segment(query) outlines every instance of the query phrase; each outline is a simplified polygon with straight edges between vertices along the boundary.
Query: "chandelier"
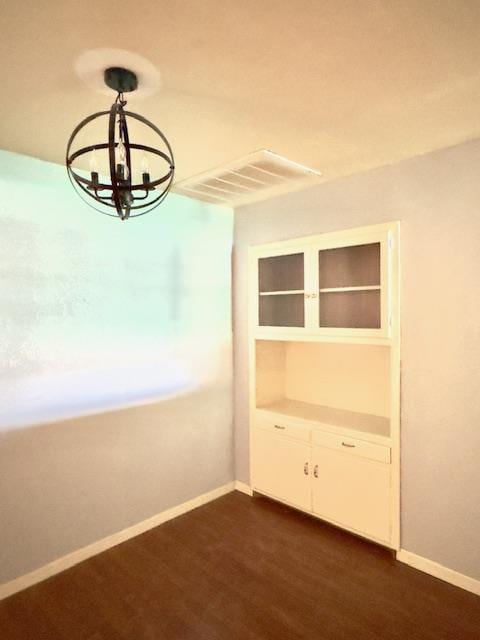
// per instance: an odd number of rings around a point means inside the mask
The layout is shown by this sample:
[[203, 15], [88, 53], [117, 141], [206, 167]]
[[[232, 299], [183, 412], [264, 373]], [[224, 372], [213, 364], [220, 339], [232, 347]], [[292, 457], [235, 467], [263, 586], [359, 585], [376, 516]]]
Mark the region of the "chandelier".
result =
[[[123, 94], [136, 90], [138, 85], [137, 75], [126, 69], [112, 66], [104, 71], [104, 81], [107, 86], [117, 92], [117, 96], [109, 111], [100, 111], [87, 117], [75, 127], [68, 142], [66, 153], [66, 165], [69, 178], [77, 193], [91, 206], [102, 213], [125, 220], [132, 217], [137, 217], [149, 212], [160, 204], [166, 197], [172, 185], [174, 174], [174, 165], [173, 152], [167, 139], [159, 128], [142, 116], [124, 109], [127, 103]], [[85, 128], [97, 119], [108, 117], [108, 141], [84, 146], [73, 151], [77, 137], [85, 136]], [[158, 148], [149, 145], [132, 142], [129, 137], [128, 122], [136, 121], [146, 126], [150, 137], [153, 133]], [[98, 154], [103, 154], [105, 161], [105, 171], [100, 174]], [[150, 174], [150, 162], [155, 163], [157, 174], [153, 179]], [[89, 158], [89, 176], [85, 170], [85, 161]], [[79, 158], [84, 170], [77, 167]]]

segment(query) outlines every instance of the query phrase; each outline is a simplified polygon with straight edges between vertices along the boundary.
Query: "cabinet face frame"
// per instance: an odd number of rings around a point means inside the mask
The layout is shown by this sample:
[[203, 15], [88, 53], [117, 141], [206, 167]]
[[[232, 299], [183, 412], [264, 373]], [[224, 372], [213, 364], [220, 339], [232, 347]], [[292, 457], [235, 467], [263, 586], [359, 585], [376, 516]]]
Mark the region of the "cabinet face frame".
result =
[[[262, 245], [249, 247], [248, 285], [249, 289], [248, 302], [249, 413], [250, 422], [249, 441], [250, 446], [256, 413], [256, 340], [305, 341], [319, 341], [386, 345], [390, 347], [390, 382], [391, 386], [390, 405], [391, 471], [391, 536], [388, 547], [399, 550], [400, 546], [400, 391], [400, 293], [399, 289], [400, 267], [400, 228], [399, 221], [381, 224]], [[308, 256], [315, 261], [312, 255], [321, 248], [331, 248], [378, 242], [380, 236], [381, 246], [381, 286], [384, 294], [381, 299], [382, 329], [335, 329], [331, 328], [315, 329], [315, 323], [319, 316], [305, 309], [305, 328], [291, 327], [258, 327], [258, 258], [304, 252], [304, 264], [307, 264]], [[309, 279], [306, 272], [304, 281], [305, 291], [318, 289], [318, 257], [313, 279]], [[252, 466], [252, 456], [250, 448], [250, 475]], [[251, 476], [250, 483], [253, 489]]]

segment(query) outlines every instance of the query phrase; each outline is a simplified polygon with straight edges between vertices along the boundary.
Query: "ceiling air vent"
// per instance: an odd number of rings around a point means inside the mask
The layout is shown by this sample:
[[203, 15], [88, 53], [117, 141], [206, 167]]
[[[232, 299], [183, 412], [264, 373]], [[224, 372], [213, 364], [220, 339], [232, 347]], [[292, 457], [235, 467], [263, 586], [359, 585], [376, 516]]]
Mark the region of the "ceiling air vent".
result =
[[269, 198], [284, 193], [301, 189], [314, 184], [319, 180], [321, 173], [285, 158], [271, 151], [261, 150], [250, 154], [225, 166], [214, 169], [176, 183], [173, 189], [174, 192], [201, 200], [206, 202], [231, 206], [238, 206]]

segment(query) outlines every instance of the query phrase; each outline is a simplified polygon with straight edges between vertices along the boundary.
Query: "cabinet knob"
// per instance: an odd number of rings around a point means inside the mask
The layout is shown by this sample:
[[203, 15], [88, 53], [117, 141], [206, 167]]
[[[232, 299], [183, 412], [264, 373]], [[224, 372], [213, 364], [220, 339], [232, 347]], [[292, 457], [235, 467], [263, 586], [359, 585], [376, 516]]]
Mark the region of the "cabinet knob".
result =
[[314, 477], [316, 478], [320, 477], [318, 475], [318, 465], [317, 463], [314, 467]]
[[304, 299], [308, 299], [312, 296], [311, 295], [306, 293], [304, 297], [306, 298]]
[[307, 461], [304, 465], [304, 473], [305, 475], [309, 475], [309, 464]]

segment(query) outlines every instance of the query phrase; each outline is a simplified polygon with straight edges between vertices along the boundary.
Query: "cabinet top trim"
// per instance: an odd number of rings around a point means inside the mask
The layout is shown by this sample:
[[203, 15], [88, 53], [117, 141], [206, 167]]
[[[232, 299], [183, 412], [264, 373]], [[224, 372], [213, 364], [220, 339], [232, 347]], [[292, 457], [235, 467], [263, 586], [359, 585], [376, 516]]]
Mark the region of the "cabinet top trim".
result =
[[321, 242], [327, 244], [331, 242], [335, 243], [339, 241], [345, 240], [346, 244], [350, 245], [353, 237], [378, 233], [379, 234], [391, 231], [398, 231], [400, 223], [399, 221], [391, 221], [393, 222], [383, 223], [361, 227], [354, 228], [350, 228], [332, 232], [325, 232], [320, 234], [297, 237], [276, 242], [272, 242], [249, 246], [248, 250], [252, 255], [263, 251], [270, 250], [274, 248], [279, 250], [297, 246], [300, 244], [309, 244]]

